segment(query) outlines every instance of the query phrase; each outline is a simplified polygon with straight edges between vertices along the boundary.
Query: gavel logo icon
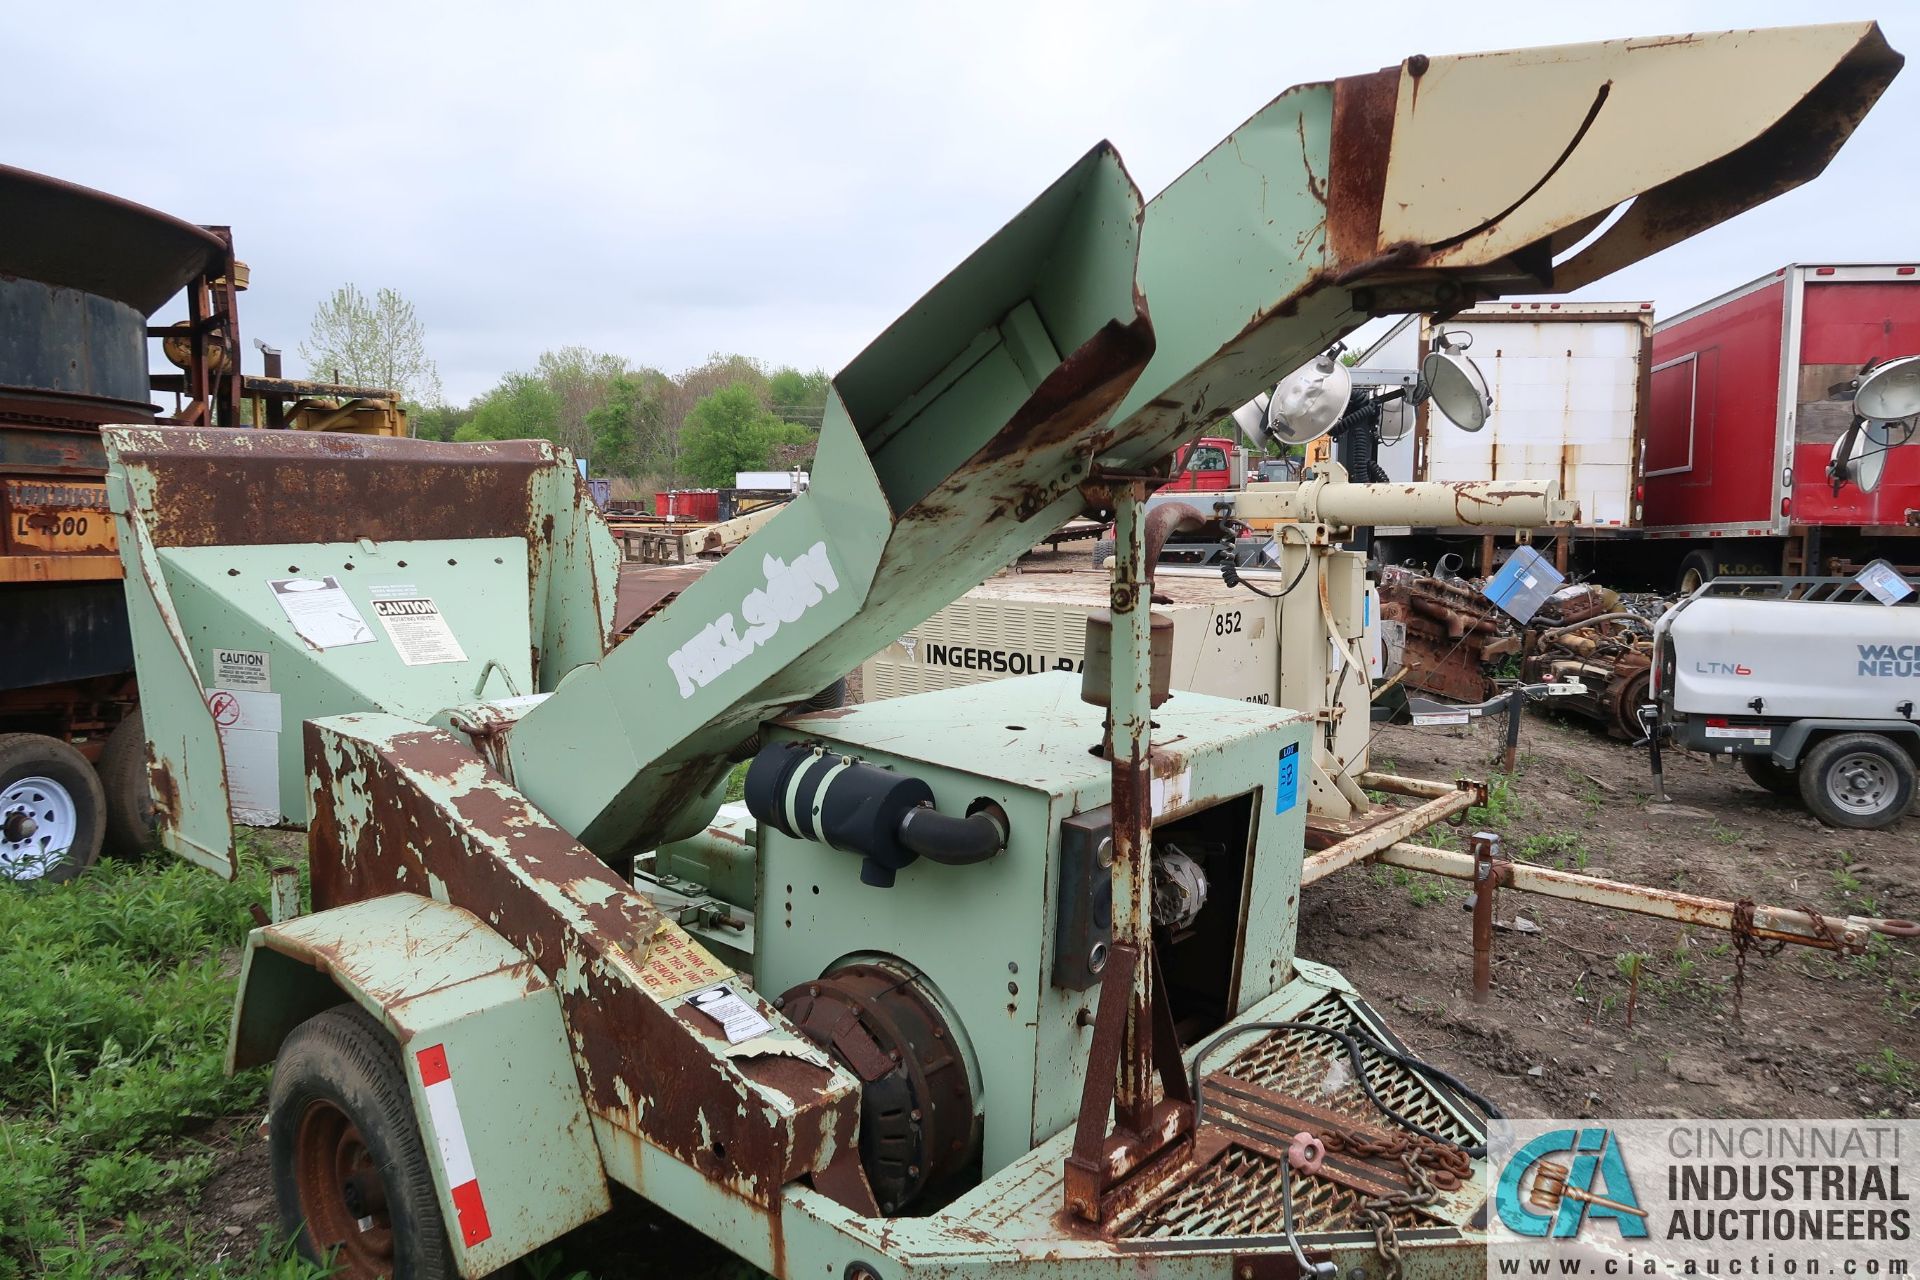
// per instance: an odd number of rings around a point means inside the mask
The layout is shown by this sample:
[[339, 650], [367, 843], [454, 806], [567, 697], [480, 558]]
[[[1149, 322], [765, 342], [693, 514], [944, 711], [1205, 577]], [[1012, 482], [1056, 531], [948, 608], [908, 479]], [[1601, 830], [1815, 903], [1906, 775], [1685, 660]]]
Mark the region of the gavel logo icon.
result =
[[1651, 1216], [1641, 1208], [1622, 1150], [1611, 1130], [1600, 1127], [1551, 1129], [1537, 1134], [1502, 1160], [1493, 1195], [1501, 1224], [1520, 1237], [1574, 1239], [1594, 1218], [1585, 1207], [1590, 1205], [1603, 1221], [1607, 1219], [1623, 1239], [1648, 1239]]
[[1646, 1210], [1597, 1195], [1577, 1187], [1568, 1188], [1569, 1166], [1542, 1159], [1535, 1164], [1533, 1181], [1526, 1197], [1530, 1206], [1550, 1215], [1557, 1213], [1563, 1200], [1572, 1199], [1592, 1205], [1602, 1206], [1643, 1219], [1647, 1217]]

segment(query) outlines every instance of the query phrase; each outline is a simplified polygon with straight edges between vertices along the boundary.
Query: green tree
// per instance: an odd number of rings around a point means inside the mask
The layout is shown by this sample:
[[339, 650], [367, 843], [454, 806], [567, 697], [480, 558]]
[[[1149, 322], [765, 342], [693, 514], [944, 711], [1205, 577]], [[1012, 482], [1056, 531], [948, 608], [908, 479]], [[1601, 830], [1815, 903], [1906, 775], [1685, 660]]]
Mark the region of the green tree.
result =
[[409, 403], [404, 406], [408, 414], [411, 432], [417, 438], [425, 440], [446, 441], [454, 439], [457, 432], [472, 418], [474, 411], [471, 406], [462, 407], [445, 404], [431, 405]]
[[657, 370], [643, 369], [621, 373], [611, 380], [602, 403], [588, 413], [586, 423], [591, 439], [589, 459], [596, 474], [630, 476], [647, 473], [672, 474], [678, 459], [678, 436], [668, 430], [667, 403], [674, 384]]
[[555, 423], [551, 438], [574, 452], [576, 456], [590, 456], [594, 446], [593, 430], [589, 423], [590, 414], [607, 402], [613, 381], [627, 372], [623, 357], [594, 351], [583, 346], [569, 346], [541, 353], [534, 371], [554, 395]]
[[455, 431], [453, 439], [463, 442], [538, 438], [555, 440], [560, 416], [560, 399], [544, 379], [532, 374], [515, 372], [507, 375], [472, 406], [471, 417]]
[[829, 378], [823, 370], [802, 371], [790, 366], [783, 366], [769, 378], [768, 397], [771, 410], [784, 420], [815, 428], [821, 425], [829, 389]]
[[777, 446], [802, 443], [812, 436], [806, 429], [780, 419], [764, 405], [752, 385], [735, 384], [706, 395], [688, 412], [681, 434], [681, 465], [685, 473], [699, 483], [711, 486], [731, 485], [736, 471], [766, 469]]
[[299, 353], [313, 379], [394, 390], [402, 400], [425, 404], [437, 404], [443, 396], [436, 365], [426, 352], [424, 327], [412, 303], [394, 289], [382, 288], [369, 298], [350, 283], [339, 288], [315, 310], [308, 338], [299, 344]]

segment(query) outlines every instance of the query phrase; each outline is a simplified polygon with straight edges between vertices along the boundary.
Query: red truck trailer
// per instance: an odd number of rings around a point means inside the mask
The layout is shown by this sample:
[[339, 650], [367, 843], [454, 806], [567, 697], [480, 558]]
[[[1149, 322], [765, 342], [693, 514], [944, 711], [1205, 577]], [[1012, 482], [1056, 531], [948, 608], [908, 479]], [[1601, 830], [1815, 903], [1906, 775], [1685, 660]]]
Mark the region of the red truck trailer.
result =
[[[1689, 591], [1715, 576], [1842, 573], [1878, 557], [1906, 568], [1920, 560], [1920, 442], [1891, 451], [1878, 489], [1868, 494], [1850, 485], [1836, 495], [1826, 470], [1835, 441], [1852, 421], [1852, 405], [1831, 395], [1868, 361], [1920, 354], [1920, 267], [1911, 264], [1791, 265], [1656, 323], [1649, 303], [1504, 303], [1474, 308], [1423, 327], [1419, 357], [1439, 330], [1474, 338], [1469, 353], [1489, 379], [1495, 405], [1485, 430], [1473, 435], [1448, 428], [1422, 405], [1412, 437], [1382, 451], [1382, 462], [1397, 479], [1554, 478], [1583, 506], [1580, 523], [1560, 537], [1541, 531], [1534, 540], [1564, 568], [1593, 574], [1613, 586]], [[1463, 540], [1455, 530], [1379, 529], [1381, 558], [1418, 565], [1451, 550], [1484, 575], [1514, 530]]]
[[1668, 549], [1677, 585], [1687, 590], [1714, 576], [1839, 571], [1880, 556], [1907, 566], [1920, 559], [1920, 446], [1892, 450], [1880, 486], [1871, 494], [1849, 485], [1836, 495], [1826, 471], [1834, 442], [1852, 420], [1851, 404], [1830, 398], [1831, 387], [1849, 380], [1865, 362], [1920, 353], [1920, 269], [1912, 264], [1794, 264], [1656, 324], [1643, 460], [1643, 528]]

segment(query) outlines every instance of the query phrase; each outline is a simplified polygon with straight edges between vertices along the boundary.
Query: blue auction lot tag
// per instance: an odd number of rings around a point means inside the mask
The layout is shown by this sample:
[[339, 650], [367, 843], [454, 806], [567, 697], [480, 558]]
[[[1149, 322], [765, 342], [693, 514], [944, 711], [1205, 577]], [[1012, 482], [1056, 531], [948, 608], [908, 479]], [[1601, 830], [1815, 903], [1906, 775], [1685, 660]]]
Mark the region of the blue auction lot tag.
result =
[[1299, 753], [1298, 744], [1290, 744], [1279, 751], [1274, 813], [1281, 814], [1290, 810], [1297, 804], [1299, 785]]

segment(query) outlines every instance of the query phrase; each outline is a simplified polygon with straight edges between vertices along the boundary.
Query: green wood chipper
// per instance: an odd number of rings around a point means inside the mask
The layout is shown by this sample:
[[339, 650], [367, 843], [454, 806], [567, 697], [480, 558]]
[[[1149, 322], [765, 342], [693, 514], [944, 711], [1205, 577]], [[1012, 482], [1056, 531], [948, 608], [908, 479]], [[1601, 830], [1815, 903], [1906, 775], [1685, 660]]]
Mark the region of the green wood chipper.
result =
[[[1871, 23], [1411, 60], [1282, 93], [1147, 203], [1110, 146], [1094, 147], [834, 378], [809, 490], [617, 646], [615, 547], [565, 454], [543, 443], [463, 444], [135, 426], [106, 433], [162, 841], [187, 859], [230, 870], [233, 821], [307, 827], [313, 905], [252, 933], [230, 1042], [233, 1069], [276, 1063], [268, 1117], [274, 1185], [287, 1226], [344, 1277], [486, 1275], [610, 1209], [616, 1182], [782, 1278], [1470, 1276], [1484, 1266], [1486, 1100], [1411, 1054], [1340, 974], [1295, 955], [1307, 761], [1327, 724], [1300, 710], [1166, 691], [1156, 676], [1143, 503], [1171, 452], [1368, 317], [1579, 286], [1817, 175], [1900, 66]], [[1066, 521], [1087, 512], [1116, 521], [1116, 554], [1094, 675], [1046, 674], [854, 707], [820, 707], [822, 690]], [[712, 825], [729, 771], [746, 761], [747, 811]]]

